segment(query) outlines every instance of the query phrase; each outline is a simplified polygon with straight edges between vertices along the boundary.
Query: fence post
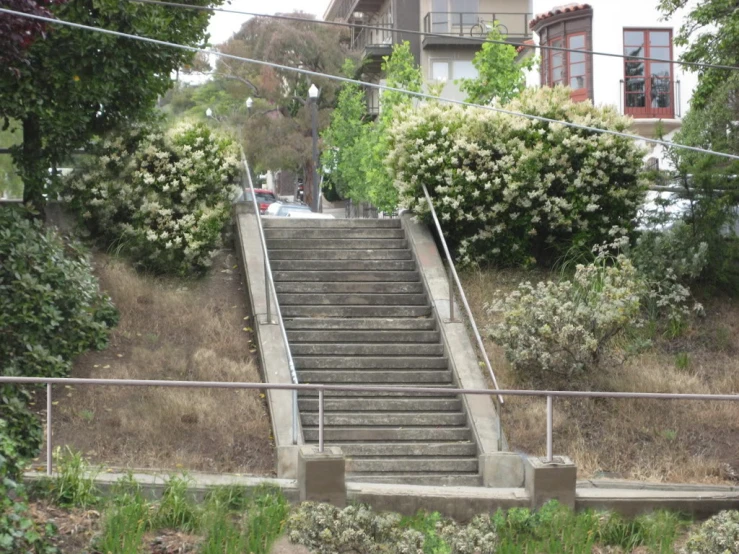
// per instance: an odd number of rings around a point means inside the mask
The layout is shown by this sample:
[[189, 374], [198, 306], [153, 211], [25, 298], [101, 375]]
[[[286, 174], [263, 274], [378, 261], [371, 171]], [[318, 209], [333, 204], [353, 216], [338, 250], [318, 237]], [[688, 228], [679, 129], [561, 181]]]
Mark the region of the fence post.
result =
[[318, 392], [319, 414], [319, 452], [322, 453], [324, 452], [324, 390], [320, 388]]
[[553, 460], [553, 398], [550, 394], [547, 398], [547, 462], [552, 464]]
[[46, 470], [47, 476], [52, 476], [52, 466], [53, 462], [52, 457], [52, 384], [47, 382], [47, 459], [47, 466]]

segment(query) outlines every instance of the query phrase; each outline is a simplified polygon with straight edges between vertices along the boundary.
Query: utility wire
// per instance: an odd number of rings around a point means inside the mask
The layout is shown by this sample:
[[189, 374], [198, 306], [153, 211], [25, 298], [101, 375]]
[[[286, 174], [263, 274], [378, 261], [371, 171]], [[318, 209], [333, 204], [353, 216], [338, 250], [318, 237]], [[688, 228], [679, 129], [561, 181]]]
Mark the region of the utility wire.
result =
[[713, 151], [698, 147], [690, 146], [657, 139], [648, 138], [612, 130], [599, 128], [510, 110], [494, 106], [486, 106], [458, 100], [440, 98], [429, 94], [402, 89], [314, 71], [301, 68], [297, 68], [260, 60], [241, 57], [214, 50], [204, 49], [92, 26], [1, 8], [0, 13], [4, 13], [95, 32], [181, 49], [197, 53], [201, 53], [272, 68], [335, 81], [404, 94], [423, 99], [482, 109], [505, 114], [597, 133], [621, 137], [626, 139], [660, 145], [666, 147], [673, 147], [691, 151], [735, 160], [739, 160], [739, 155]]
[[668, 63], [701, 69], [708, 68], [730, 70], [739, 70], [738, 66], [725, 65], [702, 62], [692, 62], [614, 53], [545, 45], [528, 44], [506, 40], [489, 39], [485, 37], [475, 37], [463, 35], [454, 35], [439, 33], [352, 23], [303, 18], [285, 15], [262, 13], [193, 5], [163, 0], [125, 0], [130, 2], [216, 12], [228, 13], [306, 23], [370, 30], [377, 30], [392, 33], [406, 34], [418, 36], [426, 36], [467, 41], [479, 44], [488, 43], [508, 45], [516, 47], [535, 48], [546, 50], [581, 53], [607, 57], [622, 58], [628, 60]]

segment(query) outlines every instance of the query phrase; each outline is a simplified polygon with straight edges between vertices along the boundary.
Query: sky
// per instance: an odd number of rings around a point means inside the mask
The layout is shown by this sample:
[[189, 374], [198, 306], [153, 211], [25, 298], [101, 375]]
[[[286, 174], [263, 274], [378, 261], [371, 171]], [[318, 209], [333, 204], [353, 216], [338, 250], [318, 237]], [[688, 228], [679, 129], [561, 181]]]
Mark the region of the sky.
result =
[[[264, 0], [260, 1], [252, 0], [227, 0], [221, 7], [227, 9], [240, 10], [266, 14], [285, 13], [296, 11], [301, 11], [315, 14], [318, 18], [322, 18], [330, 0]], [[229, 39], [249, 17], [228, 13], [215, 13], [210, 20], [209, 30], [211, 44], [219, 44]]]

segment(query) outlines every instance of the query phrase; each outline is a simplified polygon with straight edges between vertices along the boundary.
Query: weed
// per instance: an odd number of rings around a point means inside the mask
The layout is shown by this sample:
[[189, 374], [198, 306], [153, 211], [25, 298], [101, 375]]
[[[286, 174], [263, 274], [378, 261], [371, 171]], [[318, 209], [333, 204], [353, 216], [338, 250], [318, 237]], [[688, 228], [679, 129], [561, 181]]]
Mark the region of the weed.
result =
[[680, 370], [685, 371], [689, 369], [690, 365], [690, 361], [689, 354], [685, 352], [681, 352], [676, 355], [675, 360], [675, 367]]
[[420, 510], [415, 516], [401, 520], [401, 526], [407, 528], [420, 532], [424, 537], [424, 544], [423, 548], [424, 554], [450, 554], [451, 550], [449, 546], [437, 533], [437, 527], [442, 521], [441, 515], [437, 512], [428, 513]]
[[662, 435], [666, 440], [670, 442], [674, 442], [677, 438], [677, 433], [675, 430], [671, 429], [666, 429], [662, 431]]
[[96, 542], [96, 550], [107, 554], [139, 554], [142, 550], [142, 543], [144, 534], [150, 526], [150, 516], [151, 508], [142, 495], [138, 485], [133, 486], [133, 481], [124, 482], [119, 484], [119, 490], [127, 491], [115, 496], [113, 501], [104, 518], [103, 532]]
[[84, 421], [88, 423], [92, 422], [94, 418], [94, 412], [90, 410], [84, 409], [79, 412], [79, 417]]
[[244, 551], [254, 554], [267, 554], [271, 549], [272, 545], [276, 539], [283, 531], [289, 511], [289, 507], [285, 498], [280, 492], [274, 489], [262, 489], [262, 493], [256, 496], [243, 521], [244, 529], [244, 539], [246, 547]]
[[154, 517], [153, 524], [155, 528], [177, 529], [186, 532], [193, 532], [198, 529], [200, 520], [199, 510], [188, 491], [190, 480], [187, 475], [181, 476], [171, 476], [166, 484]]
[[98, 503], [100, 499], [100, 495], [95, 483], [95, 479], [100, 470], [89, 465], [80, 453], [74, 451], [68, 447], [64, 449], [57, 447], [54, 452], [53, 457], [57, 473], [56, 477], [52, 479], [49, 494], [54, 503], [60, 506], [86, 507]]

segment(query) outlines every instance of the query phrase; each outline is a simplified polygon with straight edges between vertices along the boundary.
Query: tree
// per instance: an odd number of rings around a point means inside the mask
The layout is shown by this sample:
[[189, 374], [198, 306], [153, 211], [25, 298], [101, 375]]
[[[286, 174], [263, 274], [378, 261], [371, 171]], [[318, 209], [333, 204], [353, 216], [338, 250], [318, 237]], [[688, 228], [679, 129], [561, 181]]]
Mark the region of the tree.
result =
[[[14, 160], [24, 183], [24, 200], [43, 212], [45, 184], [48, 178], [48, 168], [63, 161], [74, 149], [82, 147], [94, 134], [100, 134], [124, 121], [131, 121], [149, 114], [158, 97], [171, 86], [171, 73], [191, 60], [192, 52], [63, 26], [58, 26], [28, 47], [26, 63], [19, 66], [17, 73], [3, 72], [0, 76], [0, 119], [20, 121], [23, 131], [23, 145], [14, 150]], [[209, 13], [193, 10], [176, 10], [166, 7], [113, 0], [75, 0], [65, 4], [50, 4], [50, 11], [59, 19], [193, 46], [204, 44]], [[221, 0], [192, 0], [195, 5], [219, 4]]]
[[[484, 105], [489, 105], [495, 98], [502, 104], [507, 103], [518, 95], [527, 86], [524, 71], [533, 68], [536, 59], [529, 57], [519, 62], [515, 61], [518, 55], [515, 47], [511, 45], [489, 42], [485, 42], [475, 55], [472, 62], [478, 73], [478, 77], [471, 79], [461, 79], [457, 81], [462, 91], [467, 93], [467, 102]], [[487, 36], [489, 40], [501, 41], [505, 39], [496, 25], [489, 32]]]
[[[34, 19], [0, 13], [0, 72], [11, 72], [17, 76], [19, 71], [18, 66], [26, 62], [27, 50], [39, 36], [44, 37], [47, 26], [46, 22]], [[0, 0], [0, 7], [11, 10], [46, 17], [53, 17], [48, 8], [53, 0]]]
[[[282, 169], [302, 171], [306, 178], [306, 201], [311, 204], [313, 191], [312, 128], [309, 105], [307, 101], [309, 85], [314, 84], [321, 90], [318, 102], [318, 130], [326, 127], [331, 112], [336, 104], [340, 83], [326, 78], [313, 78], [299, 73], [242, 62], [220, 59], [217, 64], [216, 78], [230, 82], [230, 93], [242, 104], [248, 96], [255, 100], [249, 118], [244, 110], [228, 118], [231, 125], [243, 128], [245, 136], [249, 137], [244, 146], [257, 171]], [[316, 25], [312, 15], [299, 12], [290, 14], [305, 21], [299, 21], [257, 17], [248, 20], [234, 37], [220, 47], [223, 52], [243, 57], [330, 74], [338, 74], [345, 60], [351, 56], [344, 38], [344, 31], [330, 26]]]

